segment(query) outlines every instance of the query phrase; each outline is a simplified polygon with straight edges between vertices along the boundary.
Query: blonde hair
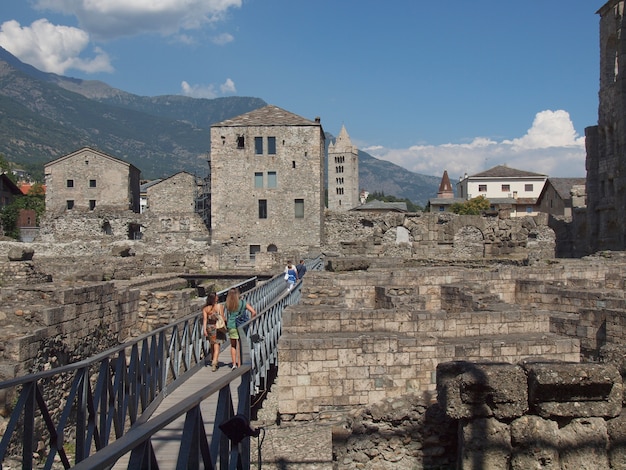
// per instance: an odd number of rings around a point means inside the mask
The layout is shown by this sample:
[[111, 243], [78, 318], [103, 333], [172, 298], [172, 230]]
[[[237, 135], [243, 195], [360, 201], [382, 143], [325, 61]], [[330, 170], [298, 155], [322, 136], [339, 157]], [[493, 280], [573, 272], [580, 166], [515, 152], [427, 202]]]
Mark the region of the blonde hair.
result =
[[239, 310], [239, 291], [235, 288], [231, 288], [228, 293], [225, 304], [229, 312], [235, 312]]

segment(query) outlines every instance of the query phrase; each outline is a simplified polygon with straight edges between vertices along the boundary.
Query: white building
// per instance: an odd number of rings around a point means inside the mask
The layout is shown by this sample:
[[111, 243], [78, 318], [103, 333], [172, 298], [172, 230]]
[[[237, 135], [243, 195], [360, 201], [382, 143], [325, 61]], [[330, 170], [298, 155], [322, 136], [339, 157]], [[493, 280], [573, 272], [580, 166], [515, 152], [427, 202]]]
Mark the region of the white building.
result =
[[516, 217], [538, 215], [537, 201], [549, 176], [541, 174], [511, 168], [504, 165], [499, 165], [483, 172], [469, 176], [466, 174], [460, 178], [457, 184], [457, 197], [466, 200], [472, 199], [482, 195], [490, 202], [491, 210], [496, 210], [506, 208], [510, 209], [510, 217]]

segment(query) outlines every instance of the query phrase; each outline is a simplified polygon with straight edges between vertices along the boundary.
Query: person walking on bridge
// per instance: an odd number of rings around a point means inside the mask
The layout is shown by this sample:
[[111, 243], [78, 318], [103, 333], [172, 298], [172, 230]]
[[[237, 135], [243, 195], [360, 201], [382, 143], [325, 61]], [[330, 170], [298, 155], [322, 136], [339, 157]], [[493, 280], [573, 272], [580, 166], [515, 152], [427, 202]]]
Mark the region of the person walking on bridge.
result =
[[240, 346], [240, 341], [238, 327], [239, 323], [245, 323], [248, 311], [254, 317], [257, 311], [248, 303], [244, 300], [240, 299], [239, 290], [235, 288], [230, 288], [225, 303], [227, 314], [227, 327], [230, 340], [231, 349], [232, 367], [234, 369], [241, 365]]
[[218, 321], [221, 317], [222, 322], [225, 323], [224, 306], [218, 302], [218, 297], [216, 293], [212, 292], [207, 295], [205, 305], [202, 310], [203, 316], [203, 330], [204, 334], [209, 340], [212, 356], [212, 371], [216, 371], [218, 367], [218, 361], [220, 349], [220, 345], [225, 336], [224, 332], [220, 331], [217, 326]]

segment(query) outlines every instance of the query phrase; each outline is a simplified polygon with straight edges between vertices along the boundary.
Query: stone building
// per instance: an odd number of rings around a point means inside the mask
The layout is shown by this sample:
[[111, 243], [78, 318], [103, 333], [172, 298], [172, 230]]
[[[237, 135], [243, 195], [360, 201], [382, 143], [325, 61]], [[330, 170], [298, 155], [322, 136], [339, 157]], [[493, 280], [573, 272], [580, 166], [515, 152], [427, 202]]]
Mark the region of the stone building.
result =
[[626, 38], [622, 31], [622, 27], [625, 23], [624, 12], [624, 0], [612, 0], [605, 3], [597, 12], [600, 16], [600, 79], [598, 124], [585, 129], [586, 140], [587, 196], [587, 228], [588, 252], [594, 252], [600, 250], [624, 250], [626, 246], [626, 200], [626, 161], [625, 157], [626, 141], [626, 108], [624, 104], [626, 77], [621, 69], [626, 51]]
[[0, 176], [0, 209], [10, 204], [16, 197], [20, 197], [23, 195], [20, 189], [16, 185], [6, 174], [2, 173]]
[[209, 241], [209, 233], [201, 215], [197, 213], [196, 201], [201, 187], [195, 175], [182, 171], [157, 182], [146, 189], [146, 197], [147, 203], [144, 213], [142, 232], [146, 241], [157, 241], [161, 243], [166, 243], [178, 241], [182, 242], [188, 238]]
[[92, 210], [101, 206], [140, 213], [140, 170], [129, 163], [94, 149], [86, 147], [47, 163], [44, 167], [46, 187], [46, 210], [52, 212], [59, 212], [75, 209]]
[[285, 253], [293, 258], [319, 249], [323, 237], [324, 193], [323, 177], [324, 173], [325, 137], [319, 118], [312, 121], [272, 105], [211, 125], [210, 163], [211, 173], [211, 244], [220, 246], [223, 254], [243, 260], [253, 260], [258, 253]]
[[352, 143], [344, 125], [341, 130], [334, 143], [330, 143], [328, 149], [328, 209], [334, 211], [347, 211], [359, 205], [359, 165], [358, 150]]
[[538, 203], [539, 211], [543, 212], [556, 216], [562, 216], [571, 219], [574, 207], [583, 207], [585, 204], [585, 178], [548, 178], [546, 183], [538, 199]]

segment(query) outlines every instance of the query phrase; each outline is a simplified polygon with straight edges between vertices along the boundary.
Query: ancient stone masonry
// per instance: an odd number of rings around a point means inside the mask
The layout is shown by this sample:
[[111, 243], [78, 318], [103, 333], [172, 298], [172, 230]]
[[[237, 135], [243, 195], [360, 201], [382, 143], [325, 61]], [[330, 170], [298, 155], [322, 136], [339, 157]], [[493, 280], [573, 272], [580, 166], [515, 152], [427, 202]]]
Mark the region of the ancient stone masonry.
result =
[[555, 257], [555, 236], [553, 230], [547, 226], [547, 217], [541, 216], [517, 218], [462, 216], [449, 213], [418, 213], [412, 214], [390, 213], [385, 214], [341, 213], [326, 211], [326, 239], [322, 250], [329, 254], [340, 256], [423, 258], [432, 259], [472, 259], [495, 258], [523, 259], [530, 263]]
[[626, 374], [624, 286], [626, 264], [622, 253], [604, 253], [579, 260], [551, 260], [527, 266], [501, 262], [424, 262], [417, 268], [413, 260], [360, 258], [327, 258], [336, 272], [313, 272], [305, 279], [302, 302], [285, 310], [279, 350], [280, 376], [276, 389], [278, 414], [283, 423], [332, 422], [334, 468], [390, 469], [395, 468], [573, 468], [572, 464], [592, 469], [624, 468], [626, 449], [623, 437], [623, 378]]

